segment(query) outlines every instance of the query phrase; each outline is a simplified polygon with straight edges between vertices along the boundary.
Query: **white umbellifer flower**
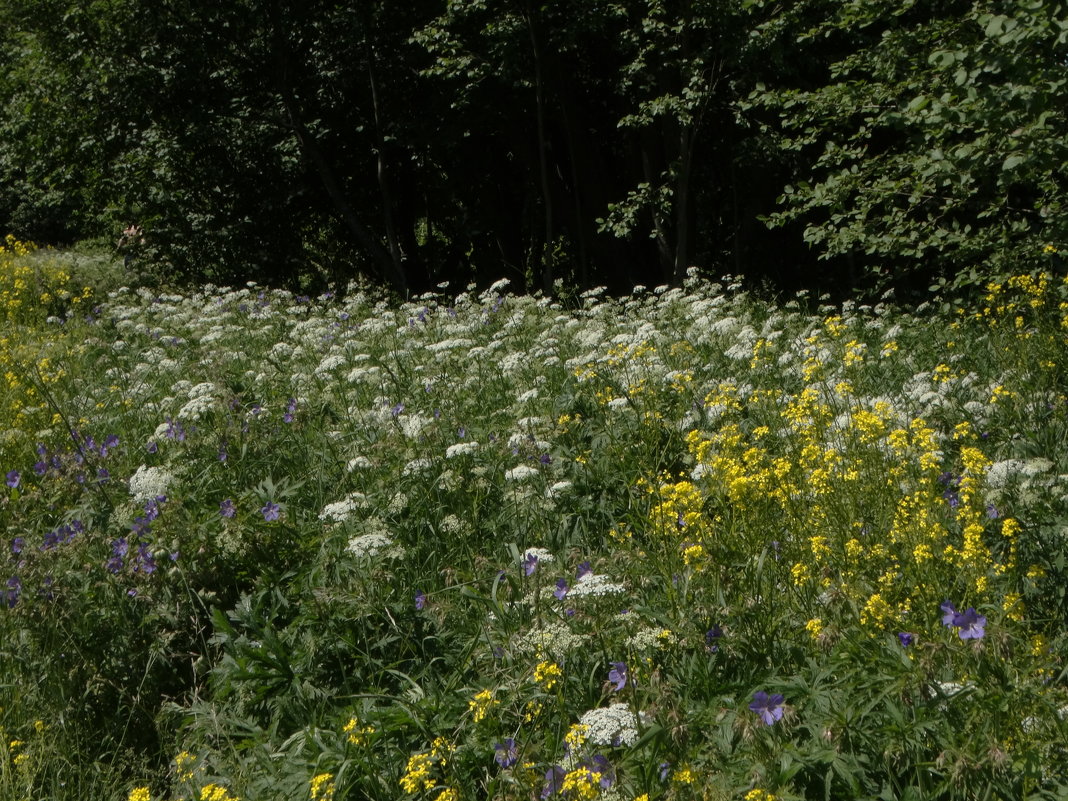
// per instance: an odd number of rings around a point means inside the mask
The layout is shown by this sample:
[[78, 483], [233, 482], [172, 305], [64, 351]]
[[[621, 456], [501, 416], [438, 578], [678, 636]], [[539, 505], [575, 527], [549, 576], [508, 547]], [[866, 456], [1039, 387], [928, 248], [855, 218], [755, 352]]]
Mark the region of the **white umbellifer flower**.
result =
[[526, 561], [533, 557], [540, 564], [542, 563], [547, 564], [555, 561], [555, 557], [551, 552], [546, 549], [538, 547], [529, 548], [524, 551], [520, 560], [521, 563]]
[[645, 651], [663, 648], [676, 642], [677, 638], [669, 629], [659, 628], [642, 628], [624, 642], [631, 649], [637, 651]]
[[425, 458], [420, 458], [409, 461], [402, 470], [402, 475], [406, 476], [425, 471], [430, 468], [433, 464], [432, 460]]
[[624, 585], [612, 582], [609, 576], [601, 574], [587, 573], [576, 580], [575, 584], [568, 593], [568, 598], [611, 595], [623, 593], [625, 589]]
[[426, 345], [426, 349], [433, 353], [439, 353], [447, 351], [460, 349], [469, 350], [475, 346], [475, 341], [464, 338], [455, 338], [453, 339], [446, 339], [439, 342]]
[[630, 402], [628, 398], [624, 397], [617, 397], [619, 398], [614, 398], [608, 401], [607, 406], [610, 409], [616, 411], [626, 409], [630, 407]]
[[521, 464], [505, 472], [505, 481], [522, 482], [538, 474], [538, 470], [528, 465]]
[[349, 519], [360, 509], [365, 508], [367, 504], [365, 494], [358, 492], [352, 492], [344, 498], [324, 507], [318, 517], [323, 522], [342, 523]]
[[1024, 465], [1023, 461], [1016, 459], [1008, 459], [993, 463], [988, 469], [986, 476], [988, 485], [993, 488], [1002, 488], [1014, 477], [1020, 474]]
[[539, 397], [539, 391], [536, 389], [531, 389], [519, 395], [516, 400], [517, 403], [523, 404], [536, 399]]
[[169, 488], [174, 483], [174, 476], [168, 471], [161, 467], [149, 467], [142, 464], [129, 480], [129, 491], [136, 501], [141, 502], [147, 501], [166, 494]]
[[405, 436], [410, 439], [415, 439], [430, 425], [434, 422], [434, 418], [429, 416], [418, 413], [400, 415], [397, 419], [402, 430]]
[[473, 453], [480, 447], [478, 441], [470, 441], [468, 442], [461, 442], [450, 446], [446, 449], [445, 456], [448, 459]]
[[388, 534], [373, 532], [353, 537], [345, 548], [349, 553], [358, 558], [371, 557], [392, 550], [394, 546], [394, 542]]
[[368, 469], [372, 467], [371, 461], [365, 456], [359, 455], [349, 460], [346, 465], [346, 470], [349, 472], [362, 469]]
[[554, 498], [569, 492], [573, 486], [570, 481], [560, 481], [555, 483], [546, 490], [546, 496], [550, 498]]
[[325, 356], [315, 370], [315, 375], [319, 377], [325, 377], [346, 364], [344, 357], [336, 355]]
[[587, 736], [589, 741], [597, 745], [620, 746], [630, 746], [638, 740], [638, 720], [628, 704], [620, 702], [607, 707], [591, 709], [581, 715], [579, 723], [587, 727]]
[[542, 625], [527, 632], [516, 644], [516, 649], [521, 653], [545, 654], [555, 657], [561, 657], [584, 644], [586, 637], [572, 632], [566, 624], [558, 621], [546, 621]]

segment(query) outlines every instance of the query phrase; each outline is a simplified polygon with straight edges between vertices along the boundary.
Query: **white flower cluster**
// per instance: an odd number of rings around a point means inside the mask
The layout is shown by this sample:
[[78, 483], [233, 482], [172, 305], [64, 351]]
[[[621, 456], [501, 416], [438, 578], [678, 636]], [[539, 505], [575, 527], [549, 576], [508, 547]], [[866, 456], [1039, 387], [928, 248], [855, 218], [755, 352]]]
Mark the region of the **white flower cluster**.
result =
[[480, 447], [478, 441], [468, 441], [466, 442], [460, 442], [452, 445], [447, 448], [444, 456], [449, 459], [473, 453]]
[[643, 628], [627, 639], [625, 643], [629, 649], [636, 651], [645, 651], [654, 650], [665, 647], [676, 642], [676, 636], [669, 629], [659, 628]]
[[566, 624], [558, 621], [545, 621], [541, 626], [531, 629], [517, 642], [517, 652], [529, 654], [544, 654], [559, 658], [584, 644], [586, 638], [581, 635], [572, 632]]
[[626, 592], [623, 584], [613, 582], [609, 576], [602, 574], [586, 573], [578, 579], [568, 594], [568, 598], [612, 595]]
[[581, 715], [579, 723], [588, 727], [587, 734], [589, 741], [597, 745], [620, 746], [629, 746], [638, 740], [638, 720], [627, 703], [616, 703], [607, 707], [591, 709]]
[[136, 502], [144, 502], [167, 494], [168, 490], [175, 480], [173, 474], [161, 467], [149, 467], [142, 464], [129, 480], [129, 490]]
[[555, 557], [551, 552], [546, 549], [538, 547], [533, 547], [525, 550], [522, 555], [520, 563], [527, 561], [532, 557], [536, 559], [539, 564], [547, 564], [555, 561]]
[[189, 400], [178, 413], [177, 418], [183, 421], [194, 421], [199, 419], [215, 405], [217, 389], [214, 384], [205, 382], [189, 388], [188, 392]]
[[505, 477], [506, 481], [519, 482], [525, 481], [540, 473], [537, 469], [528, 465], [521, 464], [505, 472]]
[[373, 532], [354, 537], [349, 540], [346, 550], [356, 558], [373, 557], [381, 553], [387, 556], [400, 556], [404, 551], [396, 546], [392, 538], [387, 534], [379, 532]]
[[359, 455], [349, 460], [346, 465], [346, 469], [348, 472], [352, 472], [356, 470], [368, 469], [373, 466], [371, 461], [365, 456]]
[[425, 458], [417, 458], [406, 463], [402, 469], [402, 475], [406, 476], [424, 472], [433, 466], [432, 460]]
[[367, 507], [366, 495], [359, 492], [353, 492], [339, 500], [325, 506], [318, 515], [319, 519], [324, 522], [340, 524], [352, 517], [359, 510]]

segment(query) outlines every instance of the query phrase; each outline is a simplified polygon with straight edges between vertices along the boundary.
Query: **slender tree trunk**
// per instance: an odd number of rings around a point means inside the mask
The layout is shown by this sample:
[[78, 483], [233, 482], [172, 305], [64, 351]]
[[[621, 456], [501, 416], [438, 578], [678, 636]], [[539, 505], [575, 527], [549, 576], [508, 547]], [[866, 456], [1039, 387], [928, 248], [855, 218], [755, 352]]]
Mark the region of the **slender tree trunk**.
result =
[[692, 169], [695, 136], [689, 124], [680, 124], [679, 143], [680, 157], [676, 179], [675, 200], [675, 231], [676, 235], [673, 283], [680, 286], [685, 279], [690, 259], [690, 181]]
[[[650, 211], [663, 279], [670, 283], [674, 268], [674, 255], [668, 239], [668, 235], [660, 209], [654, 203]], [[648, 149], [643, 142], [641, 149], [641, 155], [643, 172], [646, 182], [651, 186], [656, 186], [660, 179], [659, 175], [655, 174], [651, 163]]]
[[400, 294], [406, 294], [408, 286], [405, 275], [371, 231], [365, 226], [347, 199], [339, 181], [313, 134], [304, 123], [299, 104], [289, 79], [289, 50], [278, 4], [274, 2], [268, 6], [272, 31], [273, 47], [278, 91], [292, 131], [303, 155], [312, 165], [339, 216], [356, 240], [368, 253], [384, 279]]
[[365, 35], [365, 54], [367, 74], [371, 92], [373, 116], [376, 138], [376, 157], [377, 179], [383, 207], [383, 218], [389, 254], [392, 261], [394, 273], [403, 276], [405, 272], [404, 265], [405, 255], [399, 244], [395, 226], [393, 196], [385, 152], [385, 139], [382, 127], [377, 80], [374, 67], [375, 54], [370, 42], [369, 31]]
[[535, 12], [533, 6], [528, 3], [526, 16], [534, 60], [536, 107], [536, 117], [540, 179], [544, 214], [544, 239], [541, 255], [542, 278], [543, 290], [547, 295], [552, 292], [554, 279], [551, 249], [554, 238], [553, 221], [553, 207], [549, 177], [545, 112], [545, 98], [542, 57], [534, 17]]

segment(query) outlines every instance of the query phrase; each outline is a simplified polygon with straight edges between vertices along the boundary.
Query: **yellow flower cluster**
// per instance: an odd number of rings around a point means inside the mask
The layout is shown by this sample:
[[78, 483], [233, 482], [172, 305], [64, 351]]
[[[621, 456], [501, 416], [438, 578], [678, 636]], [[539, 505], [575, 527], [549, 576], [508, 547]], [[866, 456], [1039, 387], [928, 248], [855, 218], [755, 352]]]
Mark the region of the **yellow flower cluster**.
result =
[[197, 757], [187, 751], [182, 751], [175, 757], [175, 771], [179, 781], [188, 781], [192, 779], [194, 774], [193, 766], [197, 759]]
[[565, 774], [562, 782], [561, 789], [565, 797], [581, 799], [583, 801], [591, 801], [596, 798], [599, 793], [599, 775], [584, 767], [580, 767]]
[[204, 786], [200, 791], [199, 801], [240, 801], [239, 797], [231, 796], [226, 788], [223, 786], [212, 783]]
[[562, 670], [556, 663], [543, 661], [535, 666], [534, 679], [544, 690], [549, 691], [557, 684], [562, 675]]
[[408, 760], [405, 773], [398, 782], [404, 791], [410, 794], [415, 793], [421, 789], [429, 790], [435, 786], [435, 782], [430, 773], [436, 764], [444, 770], [448, 761], [448, 756], [452, 753], [453, 747], [445, 738], [439, 736], [433, 741], [429, 752], [421, 752], [411, 755]]
[[485, 719], [490, 709], [500, 702], [495, 699], [491, 690], [486, 689], [477, 693], [468, 703], [474, 722], [478, 723]]
[[127, 801], [151, 801], [151, 794], [150, 789], [146, 786], [139, 786], [130, 791]]
[[326, 772], [314, 776], [310, 781], [310, 795], [311, 801], [332, 801], [336, 790], [333, 774]]
[[357, 717], [354, 714], [345, 725], [342, 730], [347, 736], [348, 742], [354, 745], [365, 745], [367, 742], [367, 737], [375, 732], [374, 726], [361, 726]]

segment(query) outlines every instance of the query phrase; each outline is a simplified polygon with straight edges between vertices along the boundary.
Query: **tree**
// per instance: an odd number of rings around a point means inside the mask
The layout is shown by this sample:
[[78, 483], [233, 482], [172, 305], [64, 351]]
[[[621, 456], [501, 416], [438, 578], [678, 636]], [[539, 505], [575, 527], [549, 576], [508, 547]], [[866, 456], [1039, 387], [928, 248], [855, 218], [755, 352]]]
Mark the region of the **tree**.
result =
[[987, 0], [983, 2], [853, 0], [832, 11], [800, 37], [803, 41], [832, 43], [846, 53], [832, 63], [827, 81], [813, 87], [770, 83], [753, 93], [753, 111], [769, 113], [764, 129], [784, 149], [797, 152], [808, 168], [781, 196], [784, 208], [770, 218], [774, 224], [803, 221], [806, 240], [825, 258], [847, 256], [859, 260], [878, 286], [914, 274], [941, 274], [961, 284], [980, 280], [983, 270], [1039, 264], [1045, 244], [1063, 245], [1068, 236], [1068, 69], [1068, 17], [1064, 3], [1047, 0]]

